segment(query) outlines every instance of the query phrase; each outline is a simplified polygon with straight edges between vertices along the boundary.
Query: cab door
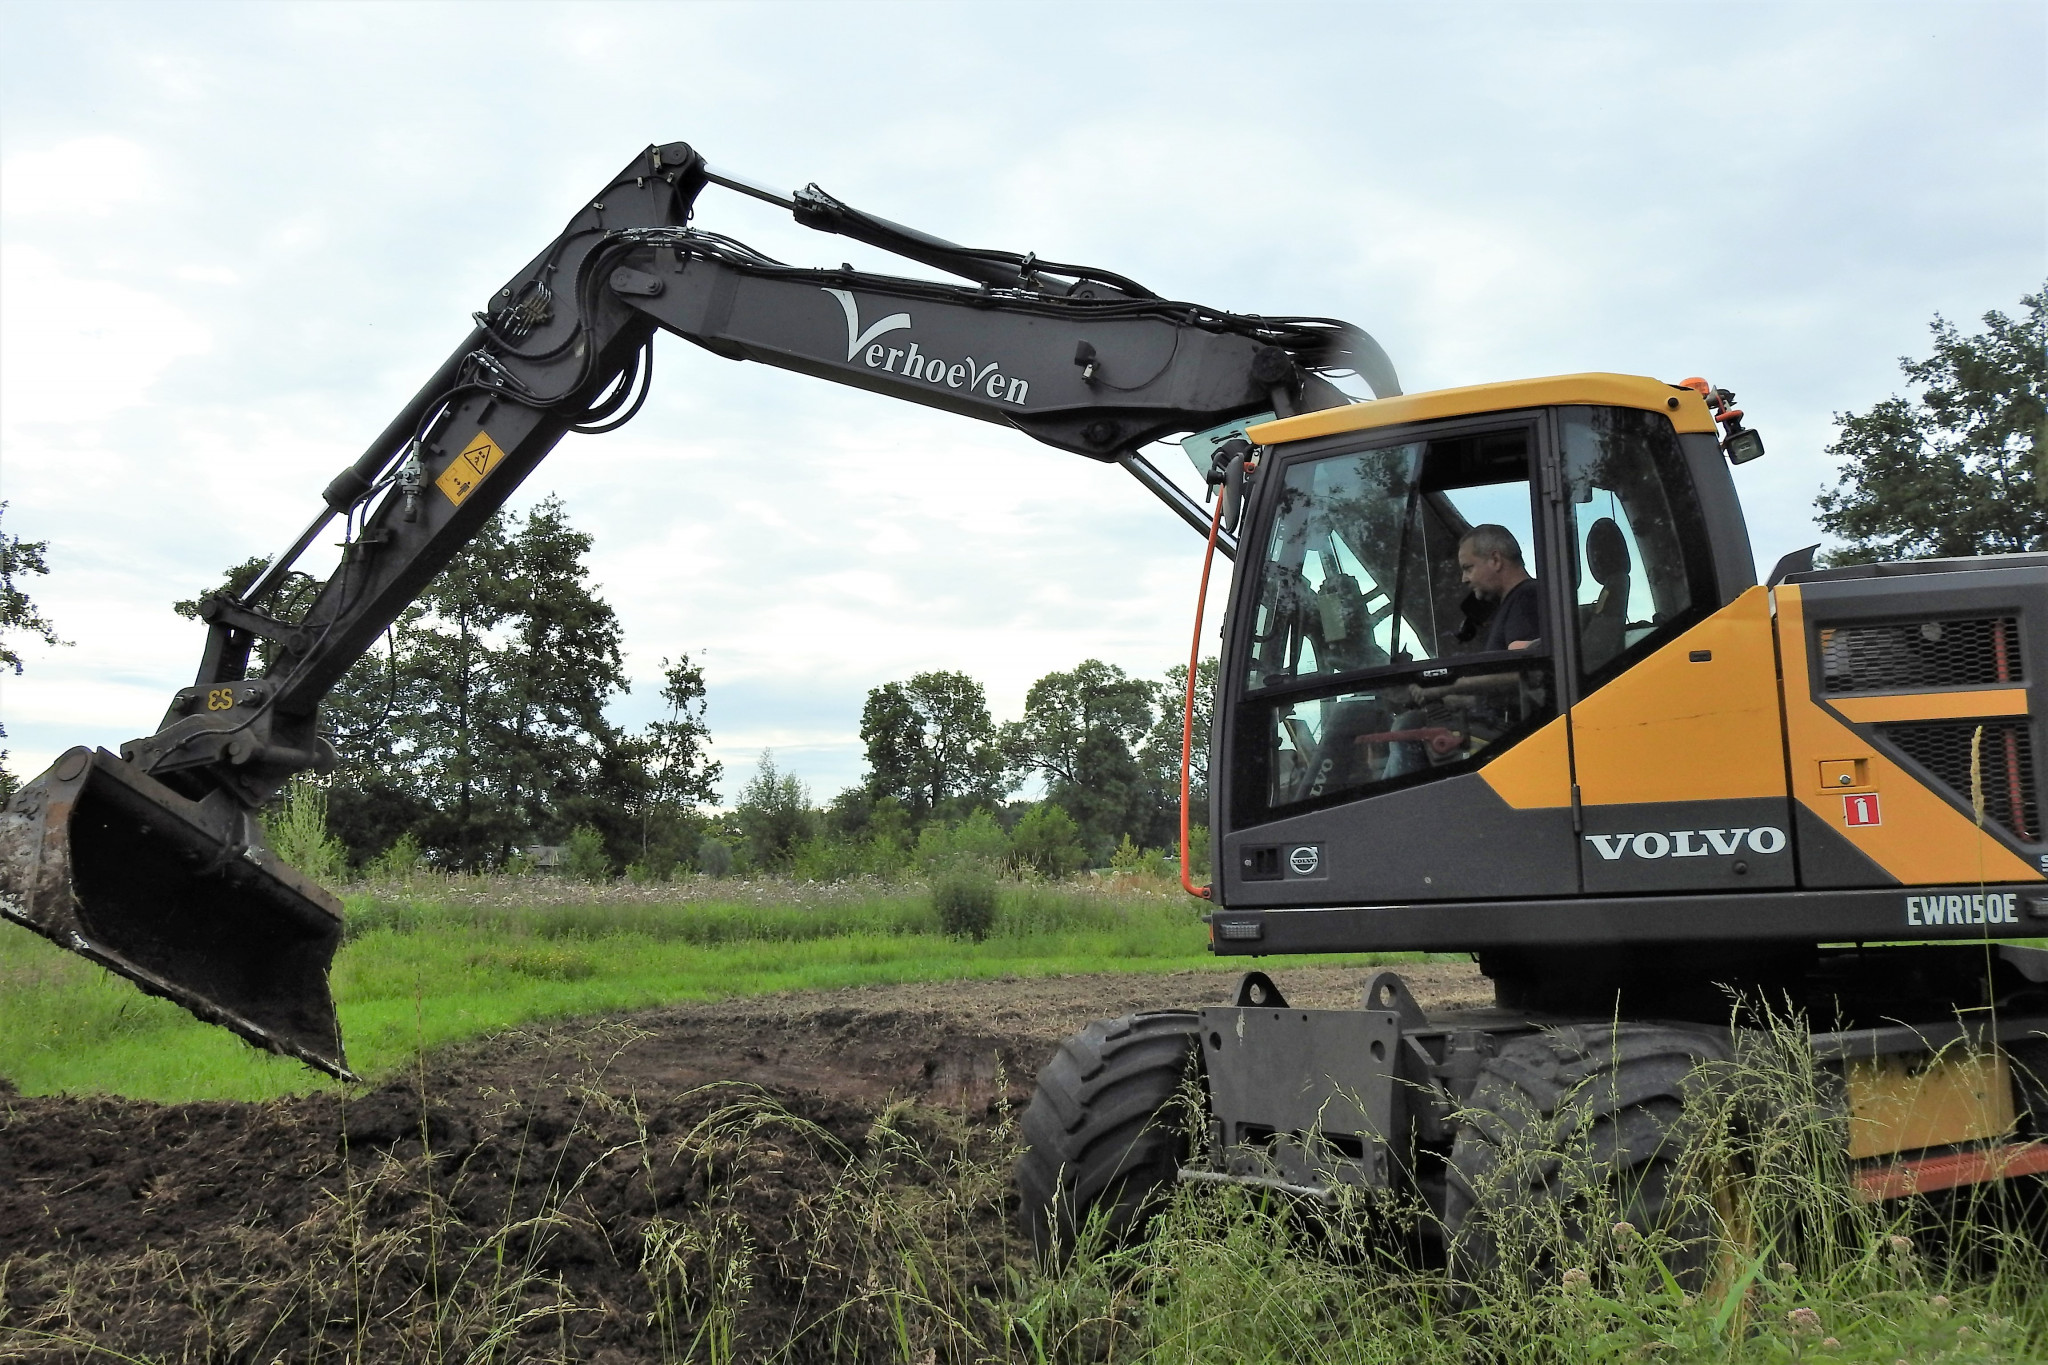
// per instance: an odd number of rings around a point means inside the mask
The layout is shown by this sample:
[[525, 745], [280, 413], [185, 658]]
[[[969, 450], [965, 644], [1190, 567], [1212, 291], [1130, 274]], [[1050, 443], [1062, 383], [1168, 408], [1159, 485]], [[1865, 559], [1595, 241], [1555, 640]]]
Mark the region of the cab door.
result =
[[[1400, 426], [1286, 447], [1259, 471], [1258, 511], [1247, 530], [1230, 623], [1220, 776], [1222, 902], [1234, 908], [1540, 898], [1577, 894], [1580, 876], [1569, 802], [1568, 754], [1550, 606], [1540, 591], [1560, 561], [1537, 470], [1557, 465], [1548, 414], [1540, 409]], [[1482, 530], [1519, 569], [1510, 578], [1535, 580], [1536, 613], [1517, 617], [1516, 639], [1499, 638], [1463, 576], [1460, 548]]]
[[[1670, 423], [1654, 411], [1570, 405], [1556, 410], [1564, 600], [1553, 603], [1569, 634], [1561, 669], [1566, 675], [1582, 886], [1588, 894], [1723, 891], [1794, 885], [1795, 870], [1769, 597], [1761, 585], [1728, 595], [1719, 589], [1707, 522], [1686, 453]], [[1717, 449], [1704, 452], [1722, 475]]]

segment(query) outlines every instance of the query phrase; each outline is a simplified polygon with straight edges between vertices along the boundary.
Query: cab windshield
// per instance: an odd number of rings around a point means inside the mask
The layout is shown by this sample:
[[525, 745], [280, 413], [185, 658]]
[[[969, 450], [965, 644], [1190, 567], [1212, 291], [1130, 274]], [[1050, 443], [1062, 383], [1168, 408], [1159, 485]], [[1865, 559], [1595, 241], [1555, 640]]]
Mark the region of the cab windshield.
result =
[[1537, 582], [1530, 477], [1534, 431], [1520, 426], [1479, 434], [1401, 443], [1287, 463], [1273, 472], [1282, 481], [1261, 547], [1260, 584], [1246, 655], [1245, 730], [1266, 740], [1241, 746], [1234, 790], [1243, 822], [1473, 766], [1488, 749], [1528, 730], [1554, 712], [1554, 686]]
[[1532, 551], [1527, 431], [1515, 430], [1456, 439], [1406, 443], [1291, 464], [1281, 472], [1283, 485], [1265, 546], [1261, 592], [1248, 661], [1247, 687], [1257, 689], [1323, 676], [1416, 663], [1483, 650], [1498, 599], [1465, 584], [1459, 545], [1478, 526], [1505, 529], [1526, 574]]

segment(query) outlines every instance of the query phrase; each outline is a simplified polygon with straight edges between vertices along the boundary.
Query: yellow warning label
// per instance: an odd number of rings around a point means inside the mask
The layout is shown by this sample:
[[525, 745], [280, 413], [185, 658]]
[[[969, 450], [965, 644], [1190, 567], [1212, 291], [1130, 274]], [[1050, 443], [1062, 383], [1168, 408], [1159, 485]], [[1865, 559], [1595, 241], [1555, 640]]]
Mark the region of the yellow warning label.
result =
[[436, 479], [435, 484], [454, 504], [460, 505], [504, 458], [504, 451], [486, 431], [480, 431]]

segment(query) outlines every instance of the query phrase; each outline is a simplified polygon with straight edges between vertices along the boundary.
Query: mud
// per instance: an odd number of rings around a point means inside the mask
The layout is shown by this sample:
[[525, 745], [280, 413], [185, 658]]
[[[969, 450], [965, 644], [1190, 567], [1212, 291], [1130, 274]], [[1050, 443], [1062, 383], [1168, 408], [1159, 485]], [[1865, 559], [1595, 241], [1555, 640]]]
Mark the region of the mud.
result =
[[[1025, 1266], [1008, 1179], [1016, 1116], [1056, 1042], [1095, 1017], [1219, 1001], [1235, 975], [1209, 971], [874, 987], [656, 1010], [506, 1033], [438, 1052], [402, 1083], [265, 1104], [159, 1105], [99, 1097], [25, 1098], [0, 1088], [0, 1356], [30, 1360], [286, 1361], [495, 1359], [630, 1362], [701, 1357], [819, 1360], [902, 1354], [904, 1333], [924, 1359], [970, 1358], [985, 1349], [1008, 1272]], [[1487, 985], [1471, 966], [1428, 964], [1402, 969], [1424, 1008], [1437, 1011], [1487, 1004]], [[1363, 970], [1307, 969], [1276, 973], [1291, 1002], [1311, 1008], [1355, 1004]]]

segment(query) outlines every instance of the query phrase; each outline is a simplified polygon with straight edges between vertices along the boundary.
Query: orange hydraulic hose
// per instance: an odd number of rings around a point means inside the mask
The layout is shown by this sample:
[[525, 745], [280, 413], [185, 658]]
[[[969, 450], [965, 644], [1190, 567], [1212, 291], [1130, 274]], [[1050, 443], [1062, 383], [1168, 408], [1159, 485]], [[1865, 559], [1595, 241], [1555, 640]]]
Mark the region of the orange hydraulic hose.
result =
[[1185, 892], [1198, 898], [1211, 899], [1212, 887], [1193, 885], [1189, 868], [1190, 844], [1190, 822], [1189, 805], [1192, 745], [1192, 723], [1198, 672], [1202, 623], [1211, 569], [1226, 496], [1219, 488], [1204, 556], [1186, 681], [1183, 730], [1183, 749], [1180, 768], [1179, 858], [1181, 883]]

